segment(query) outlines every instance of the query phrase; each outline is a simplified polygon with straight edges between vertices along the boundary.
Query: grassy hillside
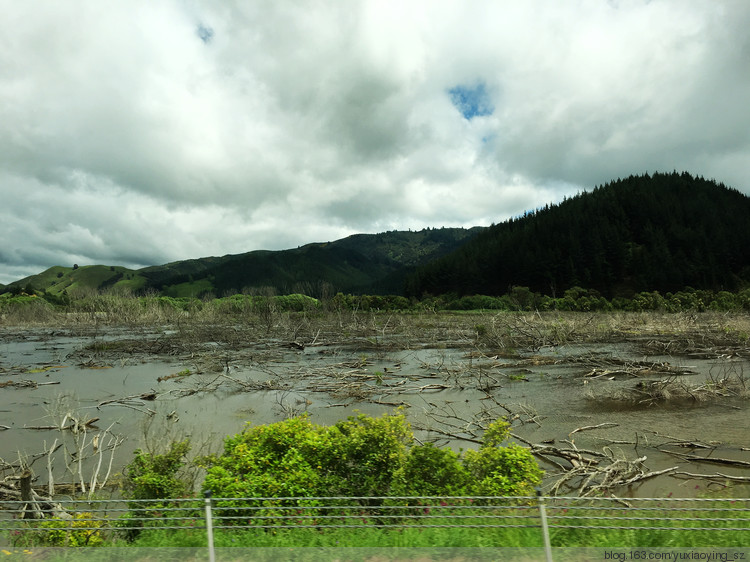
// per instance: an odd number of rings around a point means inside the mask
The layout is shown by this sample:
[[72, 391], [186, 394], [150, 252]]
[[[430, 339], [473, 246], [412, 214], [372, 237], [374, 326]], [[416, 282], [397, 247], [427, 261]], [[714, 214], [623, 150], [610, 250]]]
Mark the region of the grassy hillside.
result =
[[263, 291], [270, 290], [280, 293], [303, 293], [315, 296], [333, 292], [402, 293], [405, 277], [414, 267], [447, 254], [483, 229], [444, 228], [404, 232], [395, 231], [378, 234], [358, 234], [338, 241], [310, 244], [294, 249], [278, 251], [255, 251], [242, 254], [186, 260], [134, 270], [118, 266], [93, 265], [74, 268], [55, 266], [39, 274], [25, 278], [10, 285], [18, 290], [30, 286], [39, 291], [44, 290], [55, 295], [85, 290], [122, 289], [133, 291], [153, 290], [168, 296], [179, 297], [212, 294], [219, 296], [250, 290]]
[[301, 293], [316, 296], [332, 292], [370, 293], [374, 294], [403, 293], [405, 277], [414, 267], [447, 254], [483, 229], [444, 228], [440, 229], [427, 229], [417, 232], [394, 231], [377, 234], [358, 234], [332, 242], [308, 244], [299, 248], [279, 251], [256, 251], [217, 258], [206, 258], [140, 270], [151, 286], [165, 294], [176, 296], [210, 291], [217, 295], [240, 292], [244, 290], [264, 290], [269, 288], [279, 293]]
[[120, 288], [132, 291], [136, 291], [145, 287], [147, 280], [136, 271], [120, 266], [91, 265], [91, 266], [72, 267], [54, 266], [36, 275], [27, 277], [9, 285], [8, 287], [18, 287], [23, 289], [30, 287], [39, 291], [43, 290], [53, 294], [58, 295], [64, 292], [71, 294], [77, 291], [98, 290], [109, 288]]

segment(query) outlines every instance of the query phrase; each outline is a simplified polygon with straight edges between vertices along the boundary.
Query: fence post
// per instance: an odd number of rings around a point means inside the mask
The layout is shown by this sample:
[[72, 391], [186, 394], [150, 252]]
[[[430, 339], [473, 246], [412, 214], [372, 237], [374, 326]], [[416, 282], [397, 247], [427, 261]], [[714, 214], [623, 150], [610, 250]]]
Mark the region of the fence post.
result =
[[544, 497], [540, 489], [537, 489], [538, 502], [539, 506], [542, 530], [544, 542], [546, 559], [547, 562], [552, 562], [552, 557], [551, 544], [549, 534], [549, 529], [547, 520], [546, 507], [544, 501]]
[[205, 511], [207, 535], [209, 558], [209, 562], [215, 562], [215, 556], [213, 534], [212, 517], [211, 490], [206, 490], [204, 495], [205, 501]]

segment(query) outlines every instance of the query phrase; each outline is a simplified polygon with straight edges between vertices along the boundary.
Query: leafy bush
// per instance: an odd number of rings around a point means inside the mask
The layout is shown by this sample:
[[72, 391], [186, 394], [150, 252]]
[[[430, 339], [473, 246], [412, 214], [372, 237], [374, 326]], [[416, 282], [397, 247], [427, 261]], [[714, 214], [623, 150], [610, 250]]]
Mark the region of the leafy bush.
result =
[[28, 323], [45, 322], [55, 318], [55, 311], [52, 305], [42, 298], [34, 296], [23, 295], [15, 296], [9, 292], [0, 297], [0, 314], [2, 314], [4, 320], [19, 324]]
[[449, 302], [444, 307], [449, 310], [510, 310], [514, 307], [510, 304], [507, 296], [501, 297], [494, 297], [482, 295], [472, 295], [468, 296], [464, 296], [456, 300]]
[[190, 510], [176, 512], [177, 502], [169, 502], [170, 499], [184, 497], [191, 491], [186, 480], [180, 477], [180, 473], [187, 461], [186, 456], [190, 449], [189, 439], [171, 443], [167, 452], [160, 454], [146, 452], [140, 449], [136, 449], [134, 460], [126, 466], [124, 473], [125, 479], [125, 495], [135, 501], [129, 502], [130, 511], [120, 518], [118, 525], [126, 539], [131, 541], [138, 537], [143, 527], [158, 526], [166, 508], [174, 516], [190, 516]]
[[534, 487], [542, 482], [542, 472], [529, 450], [516, 444], [501, 445], [509, 437], [510, 425], [503, 420], [497, 420], [490, 425], [485, 433], [483, 443], [478, 450], [466, 450], [463, 456], [464, 464], [472, 478], [467, 495], [512, 496], [526, 496], [534, 494]]
[[461, 462], [461, 456], [449, 449], [439, 448], [430, 443], [411, 447], [402, 466], [395, 472], [392, 493], [401, 496], [464, 495], [470, 479], [470, 474]]
[[301, 312], [310, 309], [315, 309], [319, 307], [319, 302], [318, 300], [308, 296], [300, 294], [291, 294], [287, 295], [274, 297], [276, 304], [281, 311], [292, 311]]
[[478, 451], [466, 451], [460, 455], [450, 450], [438, 448], [431, 444], [415, 445], [410, 426], [403, 415], [386, 415], [376, 418], [360, 414], [343, 420], [332, 426], [321, 426], [312, 423], [306, 415], [267, 425], [249, 426], [241, 433], [226, 439], [223, 454], [203, 459], [208, 469], [203, 489], [210, 489], [216, 498], [264, 498], [257, 501], [219, 500], [222, 508], [256, 506], [314, 506], [314, 500], [290, 500], [293, 497], [344, 496], [366, 497], [362, 502], [373, 506], [373, 497], [408, 495], [529, 495], [541, 480], [542, 472], [527, 449], [516, 445], [501, 445], [508, 436], [508, 424], [500, 420], [490, 425], [484, 442]]
[[400, 466], [406, 454], [406, 445], [411, 439], [411, 432], [402, 416], [385, 416], [377, 419], [361, 415], [340, 422], [330, 427], [313, 424], [305, 415], [273, 424], [247, 427], [245, 431], [226, 440], [222, 456], [206, 458], [209, 468], [204, 484], [216, 497], [263, 497], [353, 495], [386, 495], [394, 470]]
[[188, 440], [170, 444], [169, 451], [163, 454], [152, 454], [139, 449], [135, 451], [135, 458], [126, 468], [126, 490], [131, 498], [138, 500], [149, 499], [165, 499], [183, 496], [189, 491], [184, 480], [178, 478], [177, 473], [184, 465], [186, 461], [186, 456], [190, 449], [190, 444]]
[[59, 547], [80, 547], [87, 546], [91, 547], [100, 546], [104, 541], [102, 534], [103, 521], [94, 519], [92, 513], [88, 512], [76, 513], [72, 519], [65, 519], [57, 518], [44, 521], [40, 527], [46, 530], [42, 535], [44, 544]]

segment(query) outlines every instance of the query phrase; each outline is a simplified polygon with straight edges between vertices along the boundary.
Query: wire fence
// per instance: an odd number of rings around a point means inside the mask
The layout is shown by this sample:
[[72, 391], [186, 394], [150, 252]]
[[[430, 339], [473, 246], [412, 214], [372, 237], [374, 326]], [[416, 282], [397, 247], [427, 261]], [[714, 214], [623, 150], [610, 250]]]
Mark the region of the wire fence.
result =
[[56, 500], [52, 502], [0, 501], [0, 532], [8, 541], [17, 536], [32, 533], [48, 544], [79, 546], [105, 541], [112, 536], [133, 537], [145, 529], [205, 529], [208, 550], [213, 551], [213, 533], [218, 530], [316, 529], [357, 528], [401, 529], [406, 528], [516, 528], [539, 529], [550, 559], [550, 531], [557, 529], [634, 530], [677, 530], [750, 533], [750, 499], [656, 498], [593, 498], [530, 496], [518, 497], [476, 497], [410, 496], [406, 497], [322, 497], [200, 498], [157, 500]]

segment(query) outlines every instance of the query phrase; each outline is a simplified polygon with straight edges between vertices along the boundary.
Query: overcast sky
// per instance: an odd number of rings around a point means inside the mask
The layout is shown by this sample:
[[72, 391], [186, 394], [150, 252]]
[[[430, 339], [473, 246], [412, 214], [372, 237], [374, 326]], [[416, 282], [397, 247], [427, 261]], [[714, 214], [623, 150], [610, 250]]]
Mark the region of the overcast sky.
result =
[[686, 170], [750, 193], [750, 2], [743, 0], [563, 1], [511, 0], [237, 1], [0, 1], [0, 282], [6, 283], [57, 265], [115, 264], [133, 267], [260, 249], [283, 249], [353, 234], [447, 226], [489, 225], [619, 177], [657, 171]]

